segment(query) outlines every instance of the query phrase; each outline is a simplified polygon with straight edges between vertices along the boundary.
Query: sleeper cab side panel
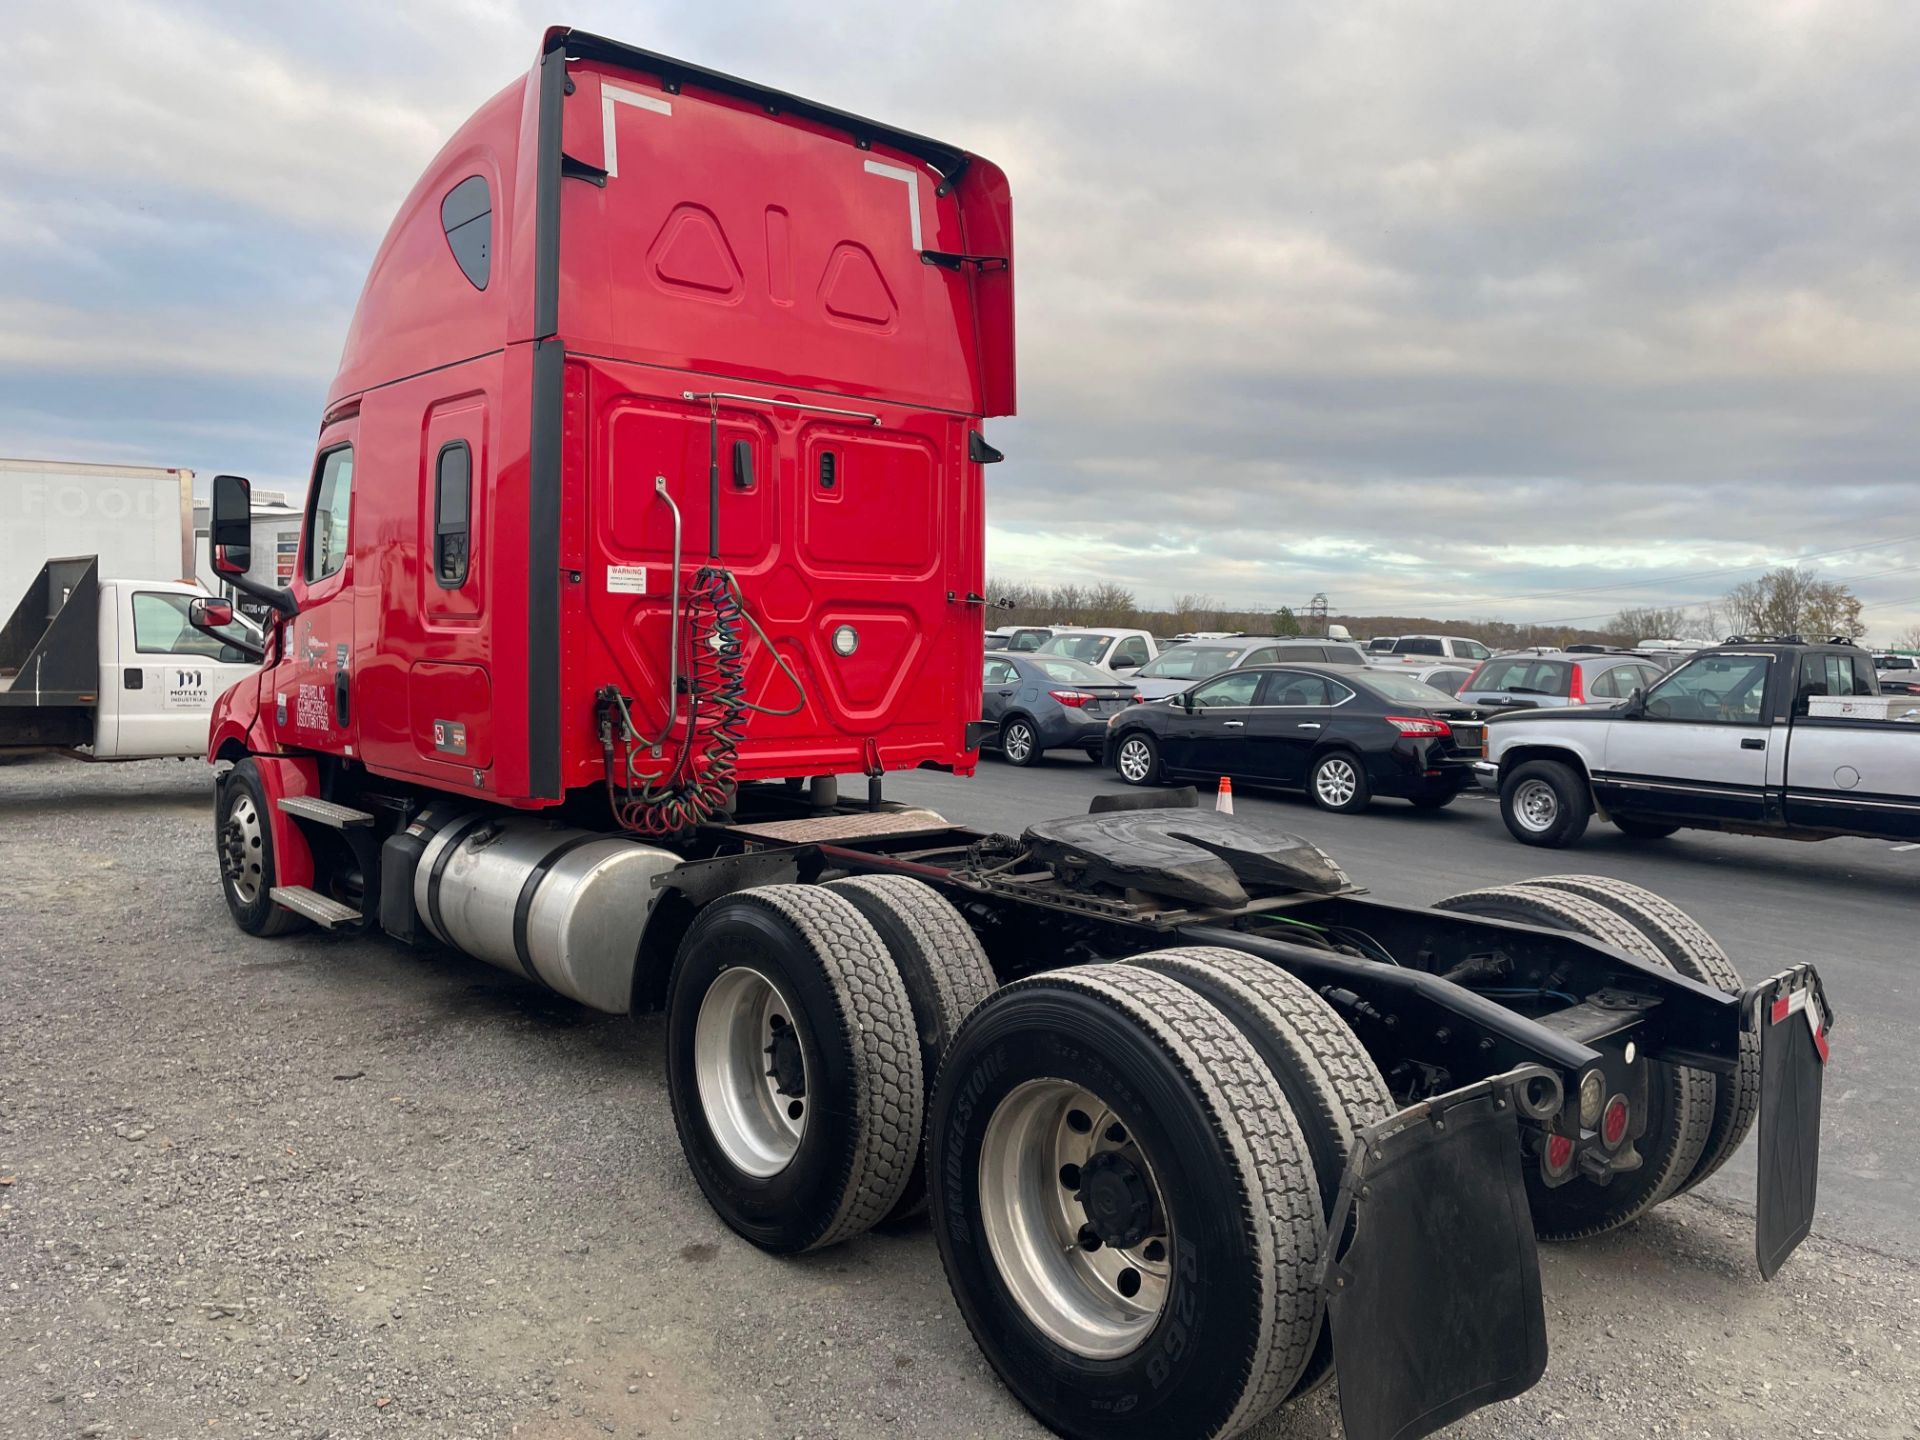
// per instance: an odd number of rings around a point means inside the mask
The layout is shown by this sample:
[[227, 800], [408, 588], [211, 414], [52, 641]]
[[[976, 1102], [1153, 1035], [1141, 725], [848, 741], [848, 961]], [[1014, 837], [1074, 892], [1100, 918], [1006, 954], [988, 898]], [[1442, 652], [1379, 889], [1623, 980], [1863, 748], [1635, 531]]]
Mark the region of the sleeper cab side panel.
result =
[[567, 154], [610, 171], [605, 186], [577, 183], [563, 186], [559, 327], [570, 350], [626, 358], [672, 369], [978, 415], [983, 401], [970, 274], [926, 263], [921, 250], [964, 250], [960, 202], [937, 194], [938, 178], [925, 164], [879, 145], [863, 151], [849, 137], [694, 87], [670, 94], [653, 77], [578, 61], [568, 68], [576, 90], [565, 99], [563, 127]]
[[[362, 754], [370, 769], [441, 788], [513, 802], [524, 798], [526, 713], [527, 463], [523, 437], [529, 398], [513, 391], [531, 384], [529, 347], [519, 346], [372, 392], [363, 401], [354, 515], [356, 557], [366, 557], [356, 623]], [[457, 446], [468, 463], [466, 574], [445, 584], [436, 570], [435, 533], [443, 499], [440, 483], [443, 456]]]

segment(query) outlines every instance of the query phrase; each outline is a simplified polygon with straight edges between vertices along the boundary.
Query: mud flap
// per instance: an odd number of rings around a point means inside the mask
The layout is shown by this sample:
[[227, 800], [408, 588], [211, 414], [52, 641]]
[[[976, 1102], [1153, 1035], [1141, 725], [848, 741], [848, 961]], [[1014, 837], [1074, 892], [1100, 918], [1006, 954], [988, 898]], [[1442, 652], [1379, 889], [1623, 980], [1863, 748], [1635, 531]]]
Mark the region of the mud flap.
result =
[[1523, 1393], [1542, 1376], [1547, 1362], [1547, 1340], [1537, 1250], [1523, 1177], [1519, 1119], [1558, 1113], [1561, 1084], [1549, 1070], [1528, 1066], [1421, 1103], [1360, 1132], [1335, 1203], [1329, 1234], [1352, 1238], [1323, 1275], [1347, 1440], [1408, 1440], [1428, 1434], [1483, 1406]]
[[1811, 965], [1800, 964], [1749, 990], [1743, 997], [1743, 1022], [1758, 1026], [1761, 1060], [1761, 1088], [1756, 1215], [1756, 1253], [1762, 1276], [1770, 1280], [1811, 1230], [1817, 1195], [1822, 1090], [1832, 1016], [1818, 975]]

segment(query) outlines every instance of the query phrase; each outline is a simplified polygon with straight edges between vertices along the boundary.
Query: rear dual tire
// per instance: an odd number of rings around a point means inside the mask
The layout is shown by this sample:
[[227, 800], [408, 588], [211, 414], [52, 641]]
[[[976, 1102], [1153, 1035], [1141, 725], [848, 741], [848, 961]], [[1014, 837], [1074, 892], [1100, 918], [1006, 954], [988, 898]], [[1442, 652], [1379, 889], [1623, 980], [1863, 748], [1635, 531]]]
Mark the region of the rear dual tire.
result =
[[687, 931], [669, 983], [667, 1053], [669, 1094], [684, 1153], [708, 1201], [727, 1224], [764, 1250], [789, 1254], [828, 1245], [870, 1228], [902, 1201], [917, 1161], [924, 1104], [922, 1061], [908, 991], [877, 932], [847, 898], [821, 887], [774, 885], [743, 891], [706, 906]]
[[994, 977], [980, 944], [959, 912], [927, 884], [905, 876], [861, 876], [817, 886], [765, 886], [736, 893], [703, 909], [682, 940], [668, 992], [668, 1081], [675, 1119], [690, 1166], [711, 1204], [731, 1227], [762, 1248], [782, 1254], [822, 1247], [924, 1208], [926, 1183], [922, 1143], [925, 1089], [967, 1013], [993, 989]]
[[948, 1055], [930, 1110], [933, 1227], [949, 1282], [974, 1337], [1007, 1386], [1042, 1421], [1062, 1435], [1113, 1440], [1232, 1435], [1254, 1424], [1283, 1400], [1302, 1372], [1315, 1342], [1320, 1310], [1311, 1277], [1324, 1226], [1312, 1158], [1284, 1092], [1258, 1053], [1221, 1011], [1181, 983], [1136, 965], [1095, 965], [1050, 972], [1000, 989], [971, 1015]]
[[[1615, 912], [1635, 926], [1679, 973], [1729, 994], [1739, 994], [1745, 986], [1741, 976], [1721, 946], [1681, 908], [1643, 887], [1602, 876], [1570, 875], [1540, 877], [1521, 883], [1580, 896]], [[1761, 1082], [1759, 1035], [1742, 1027], [1734, 1073], [1714, 1076], [1713, 1116], [1701, 1156], [1675, 1194], [1686, 1193], [1717, 1171], [1744, 1142], [1758, 1114]]]
[[[1535, 1164], [1526, 1166], [1526, 1180], [1537, 1236], [1547, 1240], [1575, 1240], [1623, 1227], [1685, 1188], [1706, 1155], [1715, 1115], [1715, 1078], [1708, 1072], [1643, 1057], [1634, 1063], [1648, 1068], [1646, 1128], [1636, 1144], [1642, 1160], [1640, 1168], [1615, 1174], [1605, 1186], [1577, 1177], [1557, 1186], [1547, 1185]], [[1623, 911], [1576, 892], [1555, 887], [1555, 877], [1542, 877], [1520, 884], [1463, 893], [1438, 902], [1437, 909], [1564, 930], [1594, 939], [1663, 968], [1674, 968], [1661, 949]]]

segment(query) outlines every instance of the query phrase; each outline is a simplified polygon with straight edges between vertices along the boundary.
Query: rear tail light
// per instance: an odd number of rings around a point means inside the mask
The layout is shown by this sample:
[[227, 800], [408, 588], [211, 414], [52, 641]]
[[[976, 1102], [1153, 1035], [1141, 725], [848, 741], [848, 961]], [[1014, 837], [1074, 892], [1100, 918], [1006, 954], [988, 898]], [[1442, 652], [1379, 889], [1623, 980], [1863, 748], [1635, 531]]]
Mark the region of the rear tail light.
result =
[[1084, 692], [1068, 690], [1053, 690], [1048, 692], [1053, 699], [1070, 708], [1081, 709], [1096, 697]]
[[1383, 718], [1405, 736], [1433, 738], [1449, 738], [1453, 734], [1450, 726], [1447, 722], [1427, 717], [1415, 717], [1388, 715]]
[[1145, 703], [1145, 696], [1141, 693], [1135, 693], [1130, 698], [1130, 703], [1135, 704], [1141, 704]]
[[1615, 1095], [1607, 1105], [1601, 1122], [1601, 1139], [1608, 1149], [1617, 1148], [1626, 1138], [1629, 1120], [1629, 1106], [1624, 1096]]
[[1571, 673], [1569, 692], [1570, 703], [1578, 704], [1585, 702], [1583, 673], [1579, 665], [1575, 664], [1570, 667]]
[[1557, 1177], [1566, 1173], [1571, 1168], [1574, 1152], [1574, 1143], [1571, 1138], [1557, 1134], [1550, 1134], [1547, 1139], [1545, 1155], [1546, 1168], [1550, 1174]]

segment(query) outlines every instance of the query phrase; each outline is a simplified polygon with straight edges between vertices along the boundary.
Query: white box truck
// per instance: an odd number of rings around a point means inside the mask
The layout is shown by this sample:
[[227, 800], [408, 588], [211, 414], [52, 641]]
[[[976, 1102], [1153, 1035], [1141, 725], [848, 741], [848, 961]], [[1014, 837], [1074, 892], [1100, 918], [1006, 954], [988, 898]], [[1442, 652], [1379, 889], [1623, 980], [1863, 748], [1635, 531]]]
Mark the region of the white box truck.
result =
[[0, 596], [12, 597], [25, 590], [52, 556], [96, 555], [101, 574], [177, 581], [194, 576], [192, 470], [185, 469], [0, 458]]

